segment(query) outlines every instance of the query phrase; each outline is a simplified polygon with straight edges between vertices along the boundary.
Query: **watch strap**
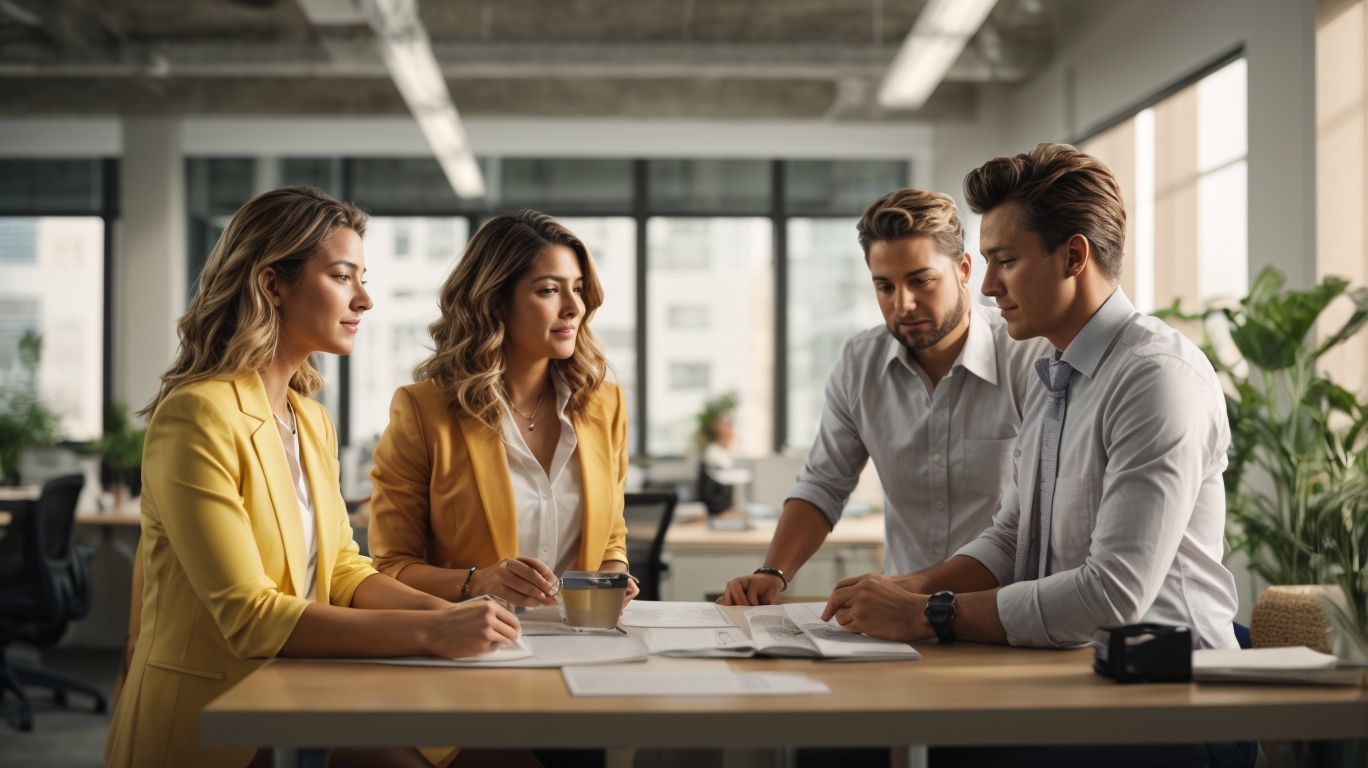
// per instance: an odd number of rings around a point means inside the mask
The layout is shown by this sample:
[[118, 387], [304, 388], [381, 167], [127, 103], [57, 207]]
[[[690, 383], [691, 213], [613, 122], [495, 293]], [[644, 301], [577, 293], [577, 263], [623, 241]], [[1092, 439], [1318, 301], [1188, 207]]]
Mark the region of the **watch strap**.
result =
[[780, 592], [784, 592], [788, 590], [789, 583], [784, 573], [780, 569], [768, 567], [760, 567], [753, 572], [756, 574], [767, 574], [776, 576], [781, 580], [782, 584]]

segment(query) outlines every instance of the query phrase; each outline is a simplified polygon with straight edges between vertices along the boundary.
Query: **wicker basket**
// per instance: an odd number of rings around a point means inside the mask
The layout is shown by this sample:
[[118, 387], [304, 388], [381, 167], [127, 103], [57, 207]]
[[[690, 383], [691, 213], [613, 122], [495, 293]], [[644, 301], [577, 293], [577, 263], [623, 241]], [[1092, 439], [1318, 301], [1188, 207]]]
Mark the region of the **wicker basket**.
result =
[[1342, 600], [1342, 593], [1337, 586], [1312, 585], [1270, 586], [1262, 593], [1254, 607], [1250, 629], [1252, 645], [1256, 647], [1274, 647], [1305, 646], [1324, 653], [1332, 653], [1334, 642], [1334, 622], [1325, 603], [1325, 599]]

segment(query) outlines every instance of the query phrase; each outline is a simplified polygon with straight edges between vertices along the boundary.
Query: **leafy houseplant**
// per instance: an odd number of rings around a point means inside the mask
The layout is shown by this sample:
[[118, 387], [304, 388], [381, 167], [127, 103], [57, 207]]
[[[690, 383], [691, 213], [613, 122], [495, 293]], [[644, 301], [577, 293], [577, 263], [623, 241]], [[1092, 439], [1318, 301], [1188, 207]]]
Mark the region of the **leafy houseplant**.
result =
[[[102, 453], [104, 462], [115, 474], [115, 496], [120, 496], [124, 488], [131, 486], [129, 478], [132, 471], [140, 467], [142, 458], [145, 429], [134, 429], [129, 418], [126, 405], [120, 402], [113, 402], [106, 410], [104, 417], [104, 426], [102, 438], [95, 442], [92, 447]], [[116, 498], [116, 504], [123, 500]]]
[[50, 445], [56, 441], [60, 428], [60, 416], [46, 406], [38, 396], [36, 390], [36, 374], [42, 351], [42, 336], [29, 329], [19, 340], [18, 371], [5, 372], [0, 383], [0, 471], [6, 484], [17, 484], [20, 455], [25, 448]]
[[[1310, 290], [1284, 290], [1285, 275], [1268, 266], [1256, 276], [1248, 296], [1235, 307], [1212, 308], [1195, 315], [1183, 315], [1176, 306], [1156, 314], [1201, 322], [1204, 350], [1224, 382], [1232, 438], [1225, 480], [1231, 546], [1248, 554], [1252, 571], [1271, 584], [1342, 584], [1347, 602], [1337, 610], [1359, 642], [1368, 644], [1368, 584], [1362, 571], [1368, 557], [1368, 453], [1361, 450], [1368, 437], [1368, 405], [1316, 369], [1322, 355], [1358, 333], [1368, 321], [1368, 288], [1350, 290], [1346, 280], [1330, 276]], [[1348, 321], [1318, 344], [1309, 337], [1323, 311], [1339, 296], [1347, 296], [1356, 307]]]
[[737, 393], [733, 392], [727, 392], [705, 402], [702, 409], [696, 416], [697, 429], [695, 435], [695, 440], [700, 447], [706, 446], [715, 427], [718, 422], [728, 419], [735, 410], [739, 401]]

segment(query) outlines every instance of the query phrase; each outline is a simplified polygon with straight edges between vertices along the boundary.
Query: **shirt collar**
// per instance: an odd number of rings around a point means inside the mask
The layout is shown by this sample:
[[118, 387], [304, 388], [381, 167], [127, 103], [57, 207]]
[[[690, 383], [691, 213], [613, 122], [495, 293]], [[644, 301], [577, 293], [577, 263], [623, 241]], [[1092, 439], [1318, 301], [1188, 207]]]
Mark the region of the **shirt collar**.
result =
[[1072, 368], [1092, 379], [1111, 346], [1112, 342], [1137, 311], [1119, 286], [1089, 320], [1060, 356], [1057, 352], [1056, 358], [1068, 363]]
[[[989, 323], [985, 308], [969, 300], [970, 321], [965, 344], [951, 369], [962, 367], [992, 385], [997, 385], [997, 359], [996, 340]], [[917, 364], [910, 350], [885, 329], [887, 348], [884, 370], [896, 359], [910, 370]]]

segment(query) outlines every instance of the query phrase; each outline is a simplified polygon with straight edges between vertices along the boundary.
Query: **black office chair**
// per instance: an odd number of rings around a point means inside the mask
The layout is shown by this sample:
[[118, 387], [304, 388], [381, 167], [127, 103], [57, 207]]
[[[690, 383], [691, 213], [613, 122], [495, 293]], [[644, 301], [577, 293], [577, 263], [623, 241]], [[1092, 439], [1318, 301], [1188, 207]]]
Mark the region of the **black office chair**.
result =
[[57, 644], [69, 623], [88, 614], [91, 606], [90, 554], [74, 544], [76, 505], [85, 478], [75, 475], [53, 479], [44, 485], [39, 499], [10, 505], [16, 516], [6, 537], [22, 535], [24, 558], [16, 578], [0, 585], [0, 704], [7, 693], [18, 698], [18, 728], [23, 731], [32, 730], [33, 712], [23, 686], [50, 688], [58, 704], [66, 706], [69, 691], [93, 696], [97, 713], [104, 713], [109, 705], [104, 694], [93, 686], [44, 669], [13, 665], [5, 652], [16, 639], [45, 648]]
[[672, 519], [677, 497], [675, 493], [629, 493], [625, 495], [624, 516], [628, 528], [627, 541], [627, 550], [631, 574], [639, 580], [640, 591], [639, 600], [660, 600], [660, 580], [666, 568], [662, 560], [664, 540]]

